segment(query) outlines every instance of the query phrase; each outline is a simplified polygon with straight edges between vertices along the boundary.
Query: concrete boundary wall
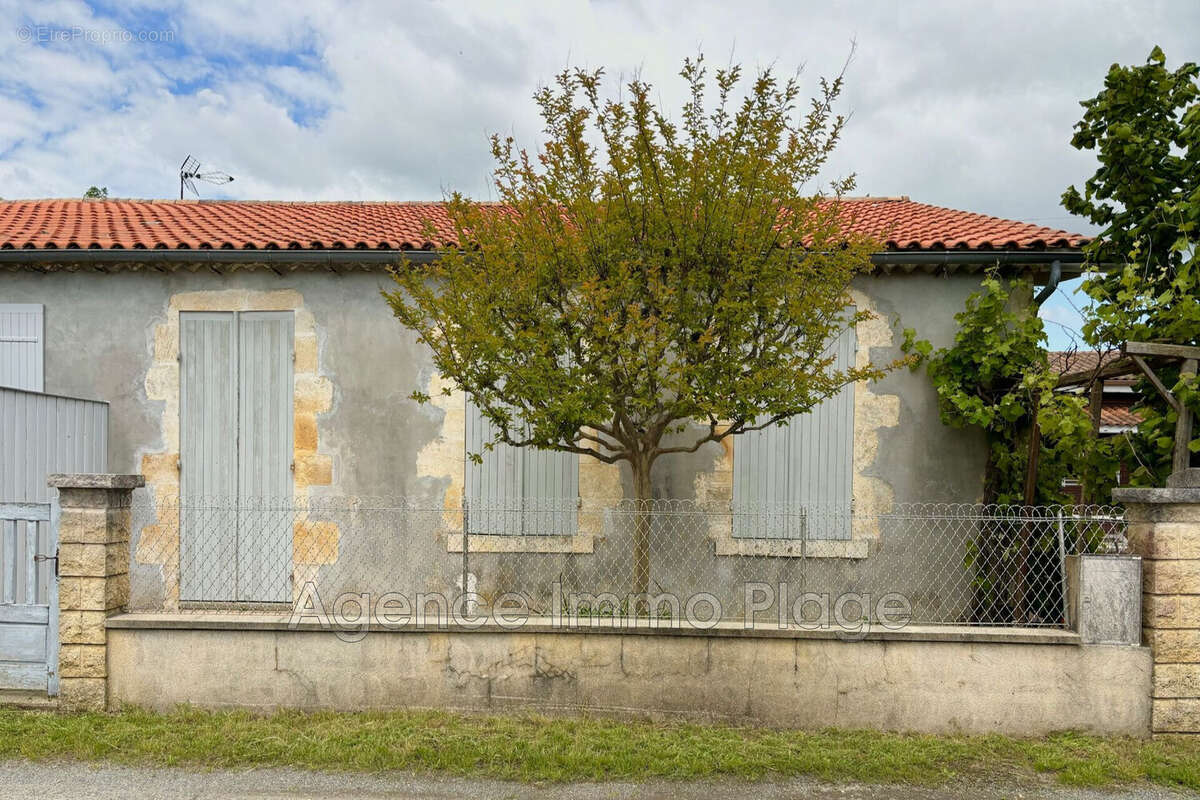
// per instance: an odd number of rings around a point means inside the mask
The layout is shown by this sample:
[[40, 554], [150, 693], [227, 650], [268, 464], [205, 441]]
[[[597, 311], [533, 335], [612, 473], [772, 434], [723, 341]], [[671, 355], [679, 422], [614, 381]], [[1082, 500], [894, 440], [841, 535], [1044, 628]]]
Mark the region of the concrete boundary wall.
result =
[[804, 729], [835, 727], [947, 733], [1034, 735], [1068, 729], [1104, 734], [1146, 736], [1150, 730], [1151, 658], [1145, 647], [1084, 645], [1068, 631], [1007, 637], [994, 631], [975, 639], [970, 632], [942, 629], [937, 637], [918, 631], [892, 631], [854, 643], [800, 631], [659, 632], [413, 629], [370, 632], [358, 642], [342, 641], [331, 632], [263, 621], [188, 624], [182, 616], [124, 615], [108, 620], [108, 698], [112, 708], [127, 704], [166, 710], [183, 703], [206, 707], [341, 709], [436, 708], [475, 711], [527, 710], [753, 724]]

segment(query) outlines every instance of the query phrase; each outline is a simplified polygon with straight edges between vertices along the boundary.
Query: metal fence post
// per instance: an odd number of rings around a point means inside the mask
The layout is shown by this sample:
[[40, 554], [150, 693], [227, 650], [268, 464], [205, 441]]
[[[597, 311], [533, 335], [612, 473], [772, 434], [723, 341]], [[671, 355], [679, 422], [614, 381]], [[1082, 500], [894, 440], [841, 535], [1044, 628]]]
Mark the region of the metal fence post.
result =
[[1057, 511], [1057, 534], [1061, 580], [1061, 602], [1064, 627], [1070, 627], [1069, 601], [1068, 594], [1068, 579], [1066, 559], [1065, 536], [1065, 528], [1063, 511], [1061, 507]]
[[463, 514], [462, 525], [463, 529], [462, 538], [461, 592], [464, 606], [463, 613], [466, 614], [468, 587], [469, 561], [469, 539], [470, 535], [469, 512], [469, 502], [464, 498], [463, 505]]

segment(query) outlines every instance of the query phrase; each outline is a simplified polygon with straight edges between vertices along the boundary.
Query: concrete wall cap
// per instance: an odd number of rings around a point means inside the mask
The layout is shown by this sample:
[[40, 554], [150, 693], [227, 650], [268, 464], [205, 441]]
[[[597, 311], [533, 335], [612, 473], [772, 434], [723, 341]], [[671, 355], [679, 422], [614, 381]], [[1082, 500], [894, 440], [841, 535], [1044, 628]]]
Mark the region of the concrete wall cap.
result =
[[47, 485], [52, 488], [91, 489], [131, 489], [142, 488], [145, 484], [144, 477], [139, 474], [83, 473], [52, 473], [47, 476]]
[[1166, 504], [1200, 504], [1200, 488], [1120, 488], [1114, 489], [1112, 494], [1114, 502], [1121, 503]]

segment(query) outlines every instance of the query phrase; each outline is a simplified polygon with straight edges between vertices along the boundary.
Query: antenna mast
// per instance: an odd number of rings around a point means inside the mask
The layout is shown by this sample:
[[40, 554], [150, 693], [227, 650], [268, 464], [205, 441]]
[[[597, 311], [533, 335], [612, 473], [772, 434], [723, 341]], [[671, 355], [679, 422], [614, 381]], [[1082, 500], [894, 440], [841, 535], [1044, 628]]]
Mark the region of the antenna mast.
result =
[[202, 171], [200, 162], [189, 154], [180, 165], [179, 173], [180, 183], [180, 200], [184, 199], [185, 186], [194, 196], [199, 197], [198, 189], [195, 184], [196, 180], [218, 185], [229, 183], [234, 180], [233, 176], [221, 171]]

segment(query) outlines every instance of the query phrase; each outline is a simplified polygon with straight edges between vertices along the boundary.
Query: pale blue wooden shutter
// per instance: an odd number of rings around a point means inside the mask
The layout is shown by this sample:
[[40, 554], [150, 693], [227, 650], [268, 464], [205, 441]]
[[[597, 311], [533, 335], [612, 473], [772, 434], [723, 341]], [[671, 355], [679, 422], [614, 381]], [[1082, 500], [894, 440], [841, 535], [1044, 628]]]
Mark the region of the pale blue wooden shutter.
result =
[[465, 481], [472, 533], [508, 535], [574, 535], [577, 523], [575, 507], [578, 496], [578, 455], [497, 444], [489, 451], [483, 446], [495, 436], [494, 427], [468, 398], [466, 421], [466, 452], [482, 454], [482, 464], [467, 461]]
[[[854, 408], [854, 388], [851, 384], [807, 414], [792, 418], [786, 426], [780, 425], [736, 437], [734, 450], [733, 535], [744, 538], [775, 538], [850, 539], [850, 515], [852, 500]], [[843, 332], [833, 344], [836, 370], [843, 370], [855, 364], [856, 334], [852, 327]]]
[[293, 314], [289, 311], [239, 313], [238, 497], [239, 501], [238, 546], [238, 600], [287, 602], [291, 600], [291, 550], [293, 535], [292, 491], [293, 381]]
[[237, 328], [233, 312], [190, 312], [180, 314], [181, 355], [180, 444], [181, 490], [180, 600], [234, 601], [236, 584], [238, 472], [237, 451]]
[[39, 392], [44, 391], [44, 329], [43, 306], [39, 304], [12, 304], [0, 303], [0, 386]]
[[292, 487], [292, 362], [293, 316], [291, 312], [181, 312], [181, 510], [180, 597], [186, 601], [291, 601]]

